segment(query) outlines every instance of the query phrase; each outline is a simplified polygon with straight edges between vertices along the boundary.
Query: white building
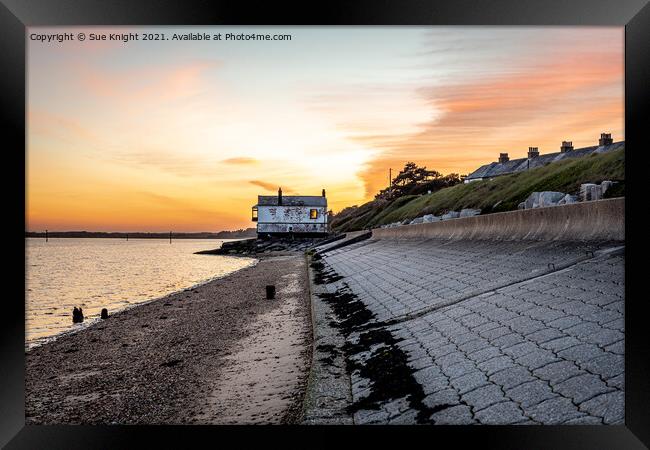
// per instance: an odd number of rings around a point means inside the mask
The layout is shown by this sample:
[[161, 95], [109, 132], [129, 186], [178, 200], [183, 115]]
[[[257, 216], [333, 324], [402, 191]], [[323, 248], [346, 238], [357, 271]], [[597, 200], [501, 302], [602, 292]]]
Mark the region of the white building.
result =
[[283, 196], [280, 188], [277, 196], [258, 196], [258, 203], [252, 207], [252, 221], [257, 222], [257, 231], [258, 235], [316, 235], [328, 233], [328, 219], [327, 201], [324, 188], [321, 196]]

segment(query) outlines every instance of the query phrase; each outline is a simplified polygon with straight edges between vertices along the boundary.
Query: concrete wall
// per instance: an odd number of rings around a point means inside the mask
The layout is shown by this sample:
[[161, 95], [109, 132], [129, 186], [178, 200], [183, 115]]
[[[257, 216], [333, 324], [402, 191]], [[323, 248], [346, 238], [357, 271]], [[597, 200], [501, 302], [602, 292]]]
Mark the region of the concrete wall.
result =
[[406, 225], [398, 227], [372, 230], [372, 239], [424, 239], [431, 238], [454, 239], [521, 240], [609, 240], [624, 241], [625, 198], [619, 198], [557, 206], [483, 215], [422, 224]]
[[303, 224], [305, 223], [289, 224], [282, 223], [276, 224], [269, 224], [271, 223], [262, 224], [258, 223], [257, 230], [257, 234], [265, 234], [263, 233], [276, 234], [280, 233], [285, 234], [293, 233], [296, 234], [315, 233], [324, 234], [328, 232], [327, 225], [325, 224]]

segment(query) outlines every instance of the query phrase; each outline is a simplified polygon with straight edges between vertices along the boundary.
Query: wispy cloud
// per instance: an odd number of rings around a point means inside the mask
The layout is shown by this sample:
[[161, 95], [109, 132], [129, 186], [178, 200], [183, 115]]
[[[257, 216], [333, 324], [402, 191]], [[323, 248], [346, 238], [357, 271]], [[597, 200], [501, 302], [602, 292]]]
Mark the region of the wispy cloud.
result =
[[79, 87], [85, 94], [114, 101], [128, 101], [131, 105], [140, 102], [145, 102], [157, 103], [191, 97], [201, 94], [209, 88], [203, 77], [209, 71], [220, 67], [221, 63], [215, 60], [200, 60], [199, 59], [171, 65], [154, 65], [140, 66], [112, 71], [97, 68], [84, 63], [76, 63], [74, 73], [78, 77]]
[[[526, 40], [526, 46], [510, 42], [523, 32], [491, 36], [485, 44], [474, 36], [470, 39], [459, 38], [444, 43], [441, 50], [426, 52], [437, 65], [449, 60], [439, 76], [421, 80], [419, 87], [413, 88], [428, 113], [418, 114], [427, 120], [416, 122], [417, 116], [411, 116], [411, 130], [379, 121], [381, 128], [366, 120], [382, 117], [375, 112], [365, 116], [362, 108], [355, 109], [358, 115], [355, 121], [346, 120], [338, 125], [349, 139], [379, 151], [360, 174], [368, 197], [387, 184], [388, 168], [399, 169], [409, 159], [447, 173], [452, 171], [466, 173], [479, 165], [493, 160], [499, 151], [525, 151], [528, 145], [534, 145], [545, 151], [556, 151], [561, 139], [571, 139], [576, 144], [592, 145], [601, 131], [614, 131], [621, 140], [623, 111], [622, 95], [623, 73], [622, 30], [585, 31], [548, 29], [546, 36], [542, 33]], [[482, 53], [472, 49], [471, 44], [486, 47]], [[402, 113], [397, 106], [383, 115]], [[432, 41], [427, 44], [436, 47], [437, 42]]]
[[35, 135], [41, 135], [59, 140], [59, 139], [69, 143], [82, 141], [87, 145], [90, 143], [95, 143], [98, 139], [98, 135], [87, 127], [81, 124], [79, 120], [44, 110], [38, 109], [29, 109], [28, 114], [28, 124], [29, 132]]
[[185, 154], [168, 149], [154, 148], [156, 147], [139, 150], [127, 150], [116, 152], [103, 157], [109, 161], [132, 168], [156, 169], [163, 172], [182, 177], [213, 177], [217, 166], [217, 160], [190, 154]]
[[259, 164], [260, 161], [254, 158], [246, 157], [233, 157], [235, 158], [230, 158], [222, 160], [221, 162], [225, 164], [236, 165], [254, 165]]
[[296, 192], [295, 190], [286, 186], [278, 184], [257, 180], [250, 180], [249, 183], [256, 186], [260, 187], [266, 190], [266, 191], [270, 191], [277, 192], [278, 188], [282, 188], [283, 192], [289, 194], [295, 194]]

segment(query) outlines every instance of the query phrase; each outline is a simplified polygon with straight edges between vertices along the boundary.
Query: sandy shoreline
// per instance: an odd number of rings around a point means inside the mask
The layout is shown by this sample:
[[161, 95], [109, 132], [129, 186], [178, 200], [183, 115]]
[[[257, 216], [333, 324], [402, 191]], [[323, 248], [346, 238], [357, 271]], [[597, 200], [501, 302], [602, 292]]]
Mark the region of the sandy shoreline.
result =
[[[59, 339], [69, 335], [75, 334], [90, 327], [103, 323], [99, 316], [99, 312], [95, 315], [85, 316], [85, 320], [81, 323], [73, 324], [73, 328], [42, 338], [32, 341], [25, 341], [25, 350], [28, 351], [46, 344], [49, 344]], [[226, 275], [219, 275], [199, 282], [185, 288], [179, 289], [164, 295], [135, 303], [132, 303], [127, 306], [114, 311], [109, 311], [109, 314], [116, 316], [124, 312], [144, 305], [150, 303], [165, 299], [174, 295], [192, 291], [202, 286], [213, 282], [216, 280], [230, 276], [233, 272]], [[250, 266], [257, 264], [258, 260], [254, 260]]]
[[[298, 420], [308, 373], [311, 353], [311, 332], [307, 271], [304, 253], [262, 258], [258, 264], [206, 283], [114, 314], [107, 320], [34, 348], [26, 353], [26, 420], [28, 424], [78, 424], [291, 423]], [[275, 284], [278, 292], [276, 300], [265, 300], [265, 284]]]

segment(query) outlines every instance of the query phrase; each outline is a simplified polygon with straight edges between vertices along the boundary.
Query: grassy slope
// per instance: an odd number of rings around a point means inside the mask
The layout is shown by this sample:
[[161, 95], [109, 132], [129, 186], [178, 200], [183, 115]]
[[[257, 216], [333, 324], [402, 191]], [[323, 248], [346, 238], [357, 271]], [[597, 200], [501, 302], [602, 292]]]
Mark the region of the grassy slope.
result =
[[553, 163], [543, 167], [520, 173], [498, 177], [492, 180], [487, 180], [458, 185], [425, 195], [400, 197], [390, 204], [370, 202], [361, 206], [339, 223], [333, 222], [332, 227], [339, 231], [350, 231], [418, 217], [427, 214], [440, 214], [453, 210], [458, 211], [464, 208], [481, 208], [483, 213], [507, 211], [517, 209], [518, 204], [523, 201], [534, 191], [556, 191], [578, 194], [580, 184], [590, 182], [599, 183], [604, 180], [624, 180], [625, 155], [622, 149], [615, 152]]

